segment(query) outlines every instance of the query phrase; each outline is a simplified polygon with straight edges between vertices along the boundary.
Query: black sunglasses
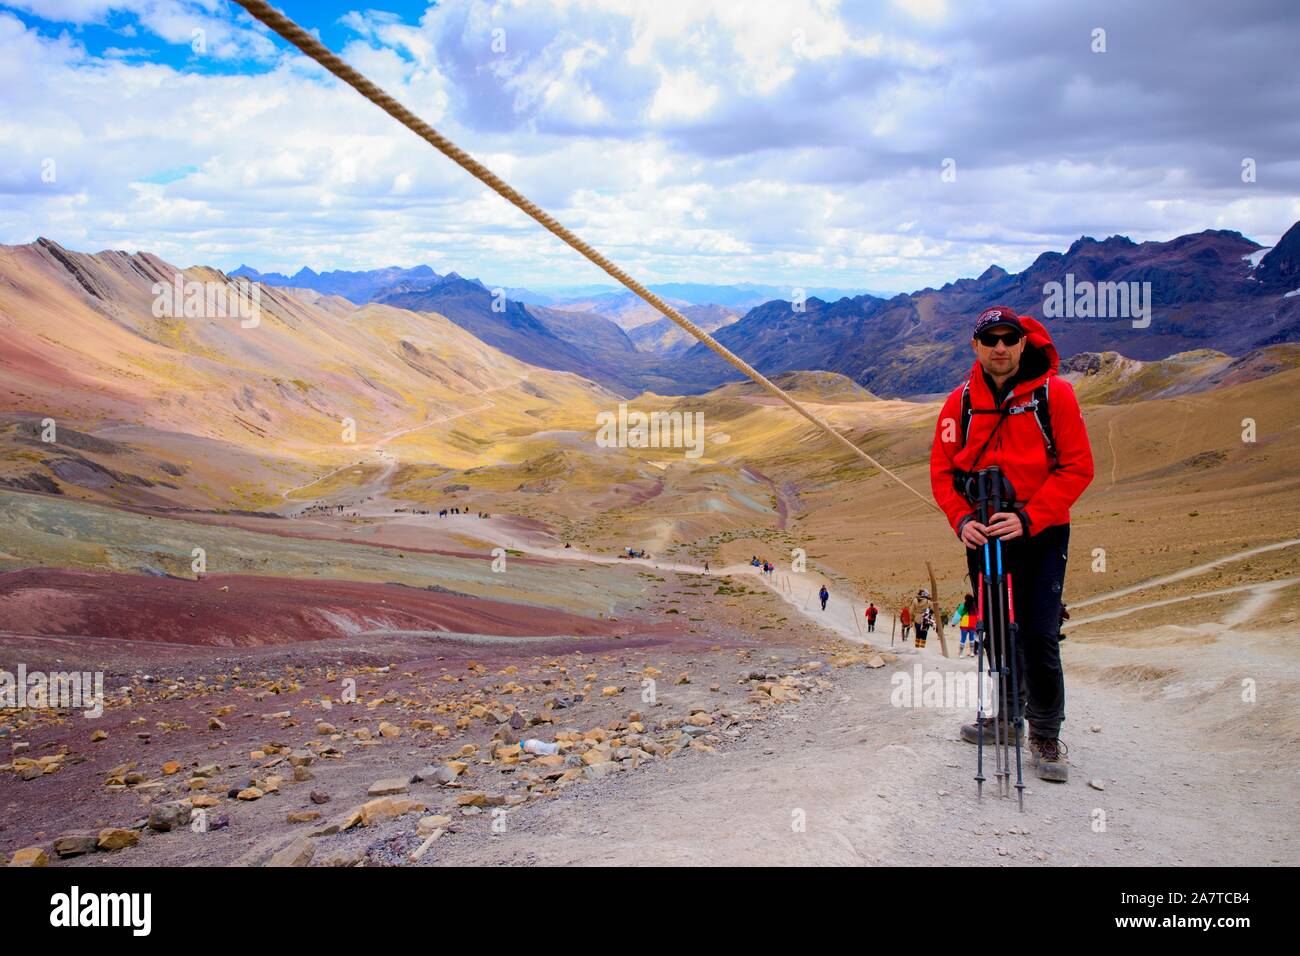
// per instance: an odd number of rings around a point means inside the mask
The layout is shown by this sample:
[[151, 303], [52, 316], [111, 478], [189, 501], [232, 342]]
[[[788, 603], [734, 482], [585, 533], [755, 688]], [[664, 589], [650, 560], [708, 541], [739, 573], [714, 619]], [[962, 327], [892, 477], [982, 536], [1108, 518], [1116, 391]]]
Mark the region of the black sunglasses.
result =
[[1022, 333], [1015, 331], [1000, 334], [987, 331], [979, 334], [978, 339], [983, 346], [990, 348], [995, 348], [1000, 341], [1009, 347], [1017, 345], [1020, 341], [1022, 337]]

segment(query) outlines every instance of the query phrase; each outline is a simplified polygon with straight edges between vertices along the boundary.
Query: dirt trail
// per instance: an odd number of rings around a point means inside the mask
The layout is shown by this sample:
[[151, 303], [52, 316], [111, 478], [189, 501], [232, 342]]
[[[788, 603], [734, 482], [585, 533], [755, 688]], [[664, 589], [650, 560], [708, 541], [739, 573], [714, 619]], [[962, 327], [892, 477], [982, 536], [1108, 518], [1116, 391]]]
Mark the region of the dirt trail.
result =
[[1123, 617], [1136, 612], [1187, 601], [1245, 592], [1249, 592], [1252, 596], [1224, 619], [1224, 623], [1235, 625], [1250, 619], [1275, 599], [1276, 592], [1286, 587], [1300, 582], [1300, 576], [1198, 592], [1122, 608], [1115, 611], [1102, 613], [1069, 622], [1069, 628], [1073, 629], [1089, 623]]
[[[812, 592], [817, 590], [818, 575], [809, 573], [802, 579], [793, 579], [786, 573], [763, 574], [758, 568], [744, 564], [733, 564], [709, 569], [708, 577], [734, 576], [758, 582], [779, 596], [797, 612], [810, 621], [833, 632], [845, 640], [857, 644], [867, 643], [864, 622], [860, 627], [856, 619], [865, 609], [867, 603], [855, 595], [833, 594], [824, 613]], [[629, 564], [687, 574], [706, 575], [701, 565], [677, 563], [653, 558], [622, 558], [614, 556], [591, 554], [575, 548], [544, 547], [518, 542], [515, 538], [501, 537], [497, 543], [531, 555], [555, 559], [600, 564]], [[881, 609], [877, 621], [876, 642], [888, 631], [894, 619]], [[490, 539], [496, 529], [475, 527], [476, 536]], [[912, 647], [899, 647], [894, 650], [911, 653], [924, 653], [931, 648], [918, 652]]]
[[[1286, 650], [1300, 633], [1263, 635], [1239, 629], [1260, 597], [1284, 583], [1263, 582], [1243, 588], [1244, 600], [1211, 626], [1215, 643], [1190, 655], [1175, 643], [1162, 650], [1070, 642], [1062, 646], [1067, 676], [1067, 722], [1062, 735], [1069, 748], [1071, 781], [1063, 785], [1038, 782], [1025, 752], [1026, 812], [998, 796], [990, 776], [982, 802], [974, 795], [975, 748], [959, 740], [956, 729], [975, 712], [951, 696], [942, 706], [915, 706], [930, 672], [959, 679], [974, 673], [971, 659], [943, 659], [936, 649], [892, 648], [901, 657], [892, 669], [846, 672], [831, 695], [781, 714], [719, 754], [651, 769], [635, 778], [596, 781], [567, 800], [528, 808], [486, 847], [450, 847], [440, 862], [576, 864], [750, 864], [1187, 865], [1297, 864], [1300, 842], [1293, 820], [1295, 758], [1252, 724], [1243, 723], [1237, 673], [1268, 674], [1269, 693], [1285, 695], [1300, 684], [1300, 659]], [[743, 564], [711, 571], [759, 580], [807, 618], [861, 644], [851, 603], [833, 600], [825, 614], [799, 590]], [[630, 562], [687, 573], [704, 573], [698, 566], [646, 559], [624, 559], [511, 543], [527, 553], [597, 563]], [[1243, 553], [1115, 592], [1115, 596], [1206, 571]], [[1285, 541], [1249, 553], [1291, 546]]]
[[1272, 551], [1284, 549], [1300, 545], [1300, 538], [1293, 538], [1272, 543], [1211, 560], [1173, 573], [1148, 580], [1086, 599], [1070, 602], [1070, 608], [1078, 608], [1124, 596], [1143, 590], [1183, 580], [1228, 563], [1237, 561]]

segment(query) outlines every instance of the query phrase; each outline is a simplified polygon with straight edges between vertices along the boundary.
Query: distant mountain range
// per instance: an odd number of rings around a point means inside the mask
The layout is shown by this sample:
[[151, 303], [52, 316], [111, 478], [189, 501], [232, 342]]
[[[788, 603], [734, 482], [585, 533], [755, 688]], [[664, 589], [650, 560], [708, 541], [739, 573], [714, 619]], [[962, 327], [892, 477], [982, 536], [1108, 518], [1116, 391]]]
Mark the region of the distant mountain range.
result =
[[[318, 273], [304, 266], [291, 276], [276, 272], [263, 273], [248, 265], [242, 265], [230, 273], [274, 286], [309, 289], [328, 295], [340, 295], [360, 305], [374, 300], [398, 285], [434, 281], [441, 277], [430, 266], [423, 265], [408, 269], [393, 267], [363, 271], [338, 270]], [[661, 283], [647, 287], [675, 305], [719, 305], [739, 313], [771, 300], [794, 294], [794, 287], [753, 284]], [[544, 291], [515, 287], [501, 287], [506, 297], [524, 304], [554, 307], [577, 307], [605, 314], [605, 310], [616, 311], [630, 300], [638, 306], [650, 309], [636, 296], [618, 286], [592, 285]], [[826, 300], [864, 294], [883, 296], [888, 294], [864, 289], [842, 289], [826, 287], [809, 287], [803, 290], [805, 296], [816, 296]], [[657, 318], [651, 309], [649, 314], [627, 327]]]
[[246, 277], [270, 286], [310, 289], [327, 295], [339, 295], [358, 304], [366, 304], [383, 292], [401, 283], [437, 280], [439, 276], [431, 267], [423, 265], [408, 269], [396, 267], [364, 271], [351, 271], [339, 270], [317, 273], [306, 266], [290, 277], [280, 273], [262, 273], [247, 265], [242, 265], [229, 274], [238, 277]]
[[467, 280], [453, 273], [433, 281], [401, 283], [378, 296], [374, 302], [416, 312], [436, 313], [511, 356], [546, 369], [575, 372], [621, 394], [632, 395], [648, 389], [671, 394], [676, 384], [675, 364], [668, 355], [638, 348], [619, 324], [593, 311], [570, 311], [529, 304], [495, 294], [478, 280]]
[[[973, 361], [969, 345], [972, 320], [981, 309], [998, 303], [1044, 319], [1063, 358], [1082, 352], [1115, 351], [1134, 359], [1157, 360], [1183, 351], [1210, 348], [1234, 357], [1269, 344], [1300, 341], [1300, 226], [1297, 222], [1271, 250], [1233, 231], [1210, 230], [1163, 242], [1136, 243], [1123, 236], [1078, 239], [1065, 253], [1043, 252], [1026, 271], [1013, 275], [994, 265], [977, 277], [886, 299], [865, 295], [831, 301], [808, 299], [805, 311], [796, 312], [789, 301], [776, 300], [752, 309], [743, 318], [719, 330], [715, 338], [766, 374], [811, 369], [839, 372], [880, 396], [941, 393], [958, 381]], [[740, 374], [700, 343], [683, 353], [678, 364], [683, 392], [700, 392], [738, 378]], [[1150, 290], [1150, 323], [1127, 316], [1095, 315], [1081, 296], [1090, 289], [1109, 301], [1117, 288], [1101, 283], [1123, 283], [1125, 290]], [[1074, 292], [1065, 303], [1051, 302], [1054, 288], [1061, 299]]]
[[[808, 297], [801, 312], [786, 297], [766, 300], [744, 312], [725, 302], [694, 302], [707, 295], [743, 303], [743, 294], [770, 295], [772, 286], [674, 283], [655, 286], [679, 310], [767, 376], [798, 370], [837, 372], [882, 398], [946, 392], [971, 365], [969, 340], [972, 318], [987, 306], [1000, 303], [1045, 320], [1064, 359], [1079, 353], [1116, 352], [1135, 360], [1157, 361], [1179, 353], [1209, 348], [1233, 358], [1271, 344], [1300, 341], [1300, 226], [1297, 222], [1271, 250], [1231, 230], [1204, 231], [1165, 242], [1136, 243], [1126, 237], [1080, 238], [1064, 252], [1044, 252], [1020, 274], [992, 265], [979, 276], [888, 298], [869, 294]], [[440, 316], [503, 353], [539, 368], [576, 373], [620, 394], [696, 394], [738, 379], [739, 373], [631, 293], [603, 291], [559, 302], [528, 301], [528, 290], [494, 288], [451, 272], [443, 276], [426, 266], [353, 272], [301, 270], [290, 276], [242, 267], [233, 273], [296, 293], [305, 302], [341, 316], [356, 311], [347, 303], [378, 304]], [[79, 268], [87, 259], [41, 239], [47, 257], [61, 261], [92, 295], [99, 278]]]

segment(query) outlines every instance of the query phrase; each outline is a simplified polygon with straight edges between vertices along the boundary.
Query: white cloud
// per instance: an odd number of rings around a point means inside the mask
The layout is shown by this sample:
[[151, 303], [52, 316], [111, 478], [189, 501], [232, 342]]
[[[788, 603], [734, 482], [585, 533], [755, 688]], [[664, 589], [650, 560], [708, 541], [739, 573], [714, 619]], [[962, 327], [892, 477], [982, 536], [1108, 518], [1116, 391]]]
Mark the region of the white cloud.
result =
[[[741, 0], [468, 4], [454, 1], [428, 10], [415, 25], [370, 9], [340, 18], [356, 35], [341, 51], [348, 60], [599, 248], [646, 280], [726, 280], [911, 289], [981, 272], [992, 262], [1017, 270], [1046, 248], [1062, 249], [1081, 233], [1160, 239], [1204, 228], [1235, 228], [1268, 243], [1300, 216], [1300, 152], [1284, 106], [1294, 25], [1244, 23], [1227, 16], [1175, 40], [1158, 23], [1169, 10], [1117, 7], [1107, 15], [1113, 53], [1097, 58], [1086, 47], [1088, 16], [1028, 3], [995, 13], [937, 3], [885, 7], [793, 0], [760, 18]], [[92, 56], [69, 31], [32, 30], [0, 10], [0, 136], [8, 160], [0, 170], [0, 242], [28, 241], [44, 233], [79, 249], [144, 248], [179, 262], [263, 268], [363, 268], [420, 262], [511, 285], [591, 282], [605, 277], [360, 97], [220, 4], [126, 0], [111, 7], [135, 12], [140, 33], [188, 44], [188, 27], [202, 19], [222, 70], [201, 59], [181, 70], [120, 55]], [[42, 4], [42, 15], [82, 23], [103, 21], [109, 3]], [[1247, 154], [1259, 162], [1259, 182], [1242, 185], [1238, 165]], [[1247, 66], [1255, 78], [1248, 97], [1234, 84]], [[943, 158], [956, 159], [956, 181], [940, 179]], [[45, 159], [56, 161], [56, 181], [41, 179]], [[256, 73], [229, 72], [244, 57]]]

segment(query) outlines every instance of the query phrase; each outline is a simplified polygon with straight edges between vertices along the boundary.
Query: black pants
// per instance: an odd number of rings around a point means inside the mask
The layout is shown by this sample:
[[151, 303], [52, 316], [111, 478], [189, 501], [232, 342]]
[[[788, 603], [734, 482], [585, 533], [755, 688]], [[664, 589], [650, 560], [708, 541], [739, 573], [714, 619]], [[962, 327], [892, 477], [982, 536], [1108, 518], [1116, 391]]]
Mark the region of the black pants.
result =
[[[1062, 599], [1069, 540], [1069, 524], [1044, 528], [1040, 533], [1002, 543], [1002, 566], [1004, 575], [1010, 571], [1015, 618], [1018, 625], [1017, 654], [1017, 673], [1022, 711], [1033, 735], [1057, 738], [1064, 718], [1065, 688], [1059, 648]], [[974, 593], [984, 572], [985, 549], [967, 549], [968, 565]], [[1001, 668], [1000, 648], [993, 634], [987, 634], [986, 655], [992, 653], [995, 667]], [[991, 539], [988, 548], [989, 568], [996, 570], [995, 545]], [[986, 628], [992, 619], [988, 593], [983, 596]]]

